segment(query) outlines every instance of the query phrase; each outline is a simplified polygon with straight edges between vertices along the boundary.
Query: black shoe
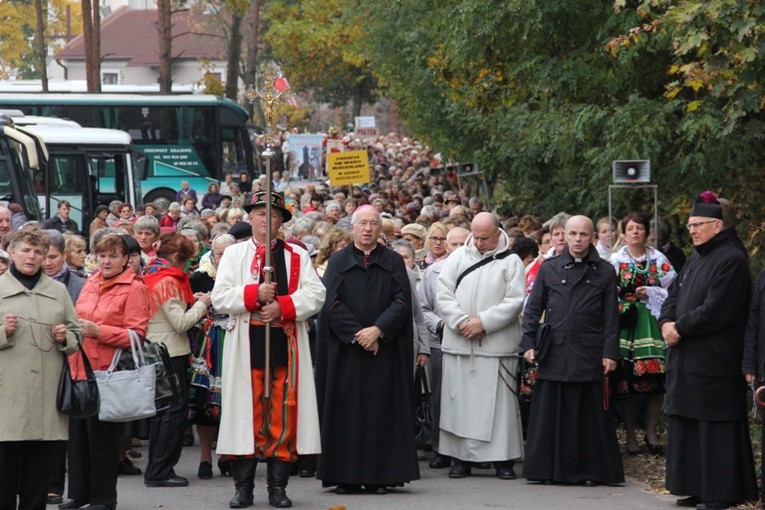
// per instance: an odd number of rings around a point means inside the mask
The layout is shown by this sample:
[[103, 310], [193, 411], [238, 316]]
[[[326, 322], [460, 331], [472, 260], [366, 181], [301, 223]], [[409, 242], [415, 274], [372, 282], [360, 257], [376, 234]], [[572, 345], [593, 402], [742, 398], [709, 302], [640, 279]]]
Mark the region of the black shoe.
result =
[[316, 476], [317, 455], [305, 455], [304, 456], [300, 456], [297, 463], [299, 467], [297, 475], [302, 478], [312, 478]]
[[129, 458], [133, 460], [142, 458], [142, 454], [139, 452], [133, 449], [129, 449], [126, 453]]
[[70, 500], [64, 503], [59, 504], [58, 508], [62, 510], [72, 509], [76, 509], [81, 508], [88, 504], [86, 501]]
[[508, 480], [512, 480], [516, 479], [516, 475], [513, 468], [515, 462], [511, 461], [501, 462], [495, 463], [496, 473], [496, 477], [499, 479]]
[[435, 457], [429, 462], [429, 467], [432, 469], [441, 469], [445, 468], [450, 467], [451, 463], [451, 457], [437, 453]]
[[489, 469], [493, 466], [491, 462], [472, 462], [471, 465], [479, 469]]
[[647, 436], [644, 437], [645, 441], [646, 447], [648, 451], [651, 455], [658, 455], [660, 456], [665, 454], [665, 446], [659, 443], [655, 444], [650, 443]]
[[190, 484], [187, 479], [182, 477], [174, 476], [165, 480], [145, 480], [145, 487], [167, 487], [171, 488], [176, 487], [186, 487]]
[[701, 502], [701, 498], [693, 496], [683, 498], [676, 500], [676, 505], [682, 507], [695, 507]]
[[352, 494], [358, 493], [361, 489], [361, 485], [345, 484], [340, 484], [335, 487], [334, 492], [341, 495]]
[[299, 471], [299, 477], [304, 478], [314, 478], [316, 475], [316, 469], [314, 468], [300, 468]]
[[63, 503], [63, 496], [55, 494], [49, 494], [47, 497], [47, 504], [52, 505], [57, 505]]
[[594, 480], [585, 480], [581, 482], [583, 486], [588, 487], [595, 487], [601, 484], [598, 482]]
[[213, 478], [212, 463], [206, 461], [199, 464], [198, 473], [198, 477], [205, 480]]
[[451, 468], [448, 474], [449, 478], [464, 478], [471, 475], [471, 467], [468, 463], [461, 461], [457, 459], [453, 459]]
[[365, 488], [368, 493], [378, 495], [384, 495], [389, 493], [389, 491], [387, 487], [383, 485], [366, 485]]
[[134, 465], [129, 458], [126, 457], [118, 463], [118, 474], [123, 475], [142, 475], [142, 470]]
[[723, 510], [729, 508], [738, 504], [737, 502], [715, 501], [709, 501], [696, 504], [696, 510]]
[[231, 460], [225, 460], [218, 458], [217, 465], [220, 472], [221, 476], [231, 476]]

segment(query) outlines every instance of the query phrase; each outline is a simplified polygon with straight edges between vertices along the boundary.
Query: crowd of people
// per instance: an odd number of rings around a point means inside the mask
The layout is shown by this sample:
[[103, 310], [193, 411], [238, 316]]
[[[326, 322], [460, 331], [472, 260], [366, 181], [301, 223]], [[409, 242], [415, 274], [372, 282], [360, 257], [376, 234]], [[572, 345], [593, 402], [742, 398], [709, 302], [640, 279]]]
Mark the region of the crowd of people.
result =
[[[68, 217], [71, 205], [62, 200], [52, 220], [11, 227], [11, 210], [0, 207], [0, 377], [14, 385], [0, 394], [0, 407], [13, 410], [0, 416], [0, 509], [39, 509], [56, 502], [62, 508], [116, 509], [118, 475], [143, 475], [146, 487], [184, 487], [190, 483], [174, 469], [195, 425], [200, 444], [199, 479], [212, 479], [215, 452], [220, 473], [234, 479], [233, 509], [254, 505], [256, 465], [266, 464], [267, 502], [278, 509], [292, 506], [287, 490], [289, 476], [316, 477], [338, 494], [385, 494], [421, 477], [415, 435], [415, 365], [427, 368], [433, 397], [430, 469], [447, 469], [450, 478], [466, 478], [476, 469], [492, 468], [500, 481], [516, 479], [515, 462], [523, 461], [523, 478], [542, 484], [618, 485], [625, 481], [616, 428], [621, 421], [626, 433], [625, 454], [667, 455], [666, 486], [682, 506], [716, 510], [759, 498], [747, 418], [746, 385], [764, 380], [765, 318], [761, 306], [765, 275], [752, 295], [747, 253], [736, 234], [733, 205], [708, 191], [695, 200], [687, 224], [694, 251], [688, 258], [670, 242], [667, 223], [633, 211], [618, 220], [560, 213], [545, 221], [532, 215], [501, 218], [447, 172], [432, 172], [442, 164], [427, 146], [391, 134], [367, 145], [372, 169], [370, 184], [334, 188], [323, 182], [295, 183], [282, 171], [253, 180], [229, 175], [200, 198], [182, 181], [173, 202], [133, 206], [119, 202], [98, 207], [86, 233]], [[90, 418], [66, 418], [56, 410], [56, 384], [65, 359], [76, 379], [85, 377], [84, 357], [95, 370], [106, 370], [116, 350], [129, 348], [132, 333], [165, 344], [180, 385], [176, 401], [150, 419], [121, 424]], [[145, 470], [133, 465], [132, 440], [149, 441]], [[662, 410], [668, 432], [661, 434]], [[644, 427], [643, 446], [636, 432]]]

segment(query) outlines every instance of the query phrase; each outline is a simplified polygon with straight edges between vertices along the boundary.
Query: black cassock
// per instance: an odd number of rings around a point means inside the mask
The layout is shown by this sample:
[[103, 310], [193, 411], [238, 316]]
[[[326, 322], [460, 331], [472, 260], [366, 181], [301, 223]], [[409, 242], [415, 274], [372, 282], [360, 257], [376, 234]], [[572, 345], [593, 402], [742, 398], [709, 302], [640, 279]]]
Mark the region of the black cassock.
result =
[[[414, 436], [413, 369], [413, 337], [411, 311], [411, 292], [403, 260], [398, 254], [380, 245], [367, 255], [352, 245], [331, 256], [324, 278], [327, 299], [319, 317], [316, 370], [322, 441], [322, 454], [319, 461], [318, 476], [325, 486], [344, 484], [383, 485], [394, 486], [420, 478]], [[377, 325], [383, 333], [376, 356], [354, 342], [354, 336], [361, 328]]]

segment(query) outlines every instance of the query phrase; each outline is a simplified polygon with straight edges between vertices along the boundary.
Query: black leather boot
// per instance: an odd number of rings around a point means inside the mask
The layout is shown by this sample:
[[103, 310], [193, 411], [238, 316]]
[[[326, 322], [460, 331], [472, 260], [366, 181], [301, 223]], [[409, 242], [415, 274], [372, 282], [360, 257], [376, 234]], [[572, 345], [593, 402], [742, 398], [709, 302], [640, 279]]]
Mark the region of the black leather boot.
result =
[[299, 469], [298, 473], [301, 478], [312, 478], [316, 476], [317, 459], [317, 455], [300, 455], [298, 461]]
[[257, 458], [238, 458], [230, 461], [230, 471], [235, 483], [235, 494], [229, 503], [229, 508], [247, 508], [253, 504], [254, 497], [253, 493], [254, 489], [254, 481], [257, 464]]
[[267, 462], [267, 485], [270, 505], [277, 508], [288, 508], [292, 506], [292, 502], [286, 495], [286, 489], [292, 465], [287, 462], [272, 458], [269, 458]]

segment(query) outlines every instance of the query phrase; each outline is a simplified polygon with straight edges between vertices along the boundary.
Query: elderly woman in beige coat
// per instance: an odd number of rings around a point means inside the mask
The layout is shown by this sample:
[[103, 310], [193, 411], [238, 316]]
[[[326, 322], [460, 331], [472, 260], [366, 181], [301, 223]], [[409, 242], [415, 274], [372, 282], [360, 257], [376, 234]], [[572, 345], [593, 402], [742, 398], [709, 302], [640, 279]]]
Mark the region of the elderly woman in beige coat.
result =
[[12, 263], [9, 270], [0, 277], [0, 410], [0, 509], [16, 509], [18, 494], [18, 509], [40, 509], [46, 506], [48, 484], [50, 448], [53, 442], [68, 439], [67, 418], [56, 410], [57, 385], [66, 354], [73, 354], [82, 338], [82, 332], [71, 301], [64, 286], [43, 274], [41, 267], [49, 246], [48, 235], [38, 230], [23, 230], [12, 233], [9, 247]]

